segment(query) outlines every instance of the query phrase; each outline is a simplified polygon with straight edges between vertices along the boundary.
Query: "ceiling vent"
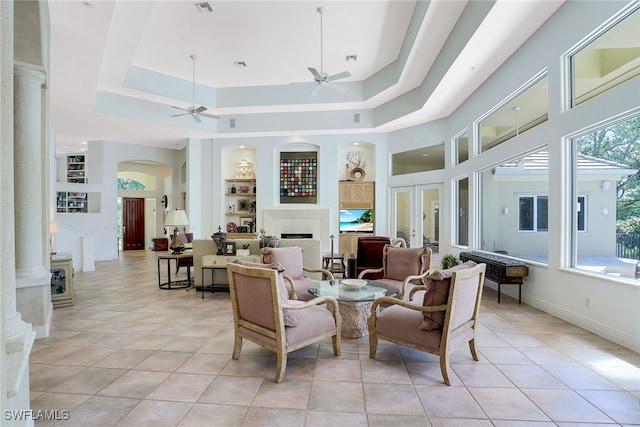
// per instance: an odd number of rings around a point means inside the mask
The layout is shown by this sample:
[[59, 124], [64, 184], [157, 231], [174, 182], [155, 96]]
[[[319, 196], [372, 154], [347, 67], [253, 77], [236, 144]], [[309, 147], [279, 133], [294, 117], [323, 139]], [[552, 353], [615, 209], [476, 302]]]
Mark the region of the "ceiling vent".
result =
[[212, 6], [211, 6], [209, 2], [194, 2], [193, 4], [200, 14], [201, 13], [209, 13], [213, 12]]

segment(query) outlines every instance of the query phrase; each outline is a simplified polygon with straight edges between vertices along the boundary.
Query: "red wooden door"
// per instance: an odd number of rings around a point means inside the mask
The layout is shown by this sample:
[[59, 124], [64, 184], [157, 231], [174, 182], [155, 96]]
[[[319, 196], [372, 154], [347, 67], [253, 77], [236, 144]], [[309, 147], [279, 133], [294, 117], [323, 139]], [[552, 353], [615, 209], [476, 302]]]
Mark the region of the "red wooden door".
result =
[[123, 250], [136, 250], [145, 249], [144, 211], [145, 199], [143, 198], [123, 198]]

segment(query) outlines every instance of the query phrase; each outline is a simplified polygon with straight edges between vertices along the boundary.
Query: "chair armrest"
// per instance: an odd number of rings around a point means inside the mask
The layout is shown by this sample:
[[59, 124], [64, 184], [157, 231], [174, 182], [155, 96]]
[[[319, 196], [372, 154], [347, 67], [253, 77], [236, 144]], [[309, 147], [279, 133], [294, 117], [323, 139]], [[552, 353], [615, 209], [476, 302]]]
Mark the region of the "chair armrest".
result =
[[359, 279], [362, 279], [367, 274], [383, 272], [384, 271], [384, 267], [380, 267], [382, 268], [370, 269], [366, 269], [362, 271], [361, 272], [358, 276]]
[[387, 296], [378, 298], [373, 302], [371, 310], [372, 316], [375, 316], [377, 312], [377, 308], [380, 304], [393, 305], [398, 305], [417, 311], [424, 312], [431, 312], [446, 311], [448, 307], [447, 304], [444, 304], [432, 306], [426, 306], [420, 305], [405, 301], [392, 297], [385, 297]]
[[405, 301], [412, 301], [412, 299], [415, 293], [421, 291], [427, 291], [430, 287], [431, 286], [423, 285], [419, 285], [421, 286], [416, 286], [413, 288], [411, 290], [408, 297]]
[[333, 275], [329, 270], [323, 269], [316, 269], [308, 268], [303, 266], [303, 271], [308, 272], [317, 273], [321, 273], [326, 276], [322, 276], [324, 277], [328, 277], [328, 280], [334, 280], [334, 276]]
[[[406, 277], [403, 281], [400, 297], [400, 299], [407, 301], [411, 300], [410, 296], [409, 298], [405, 295], [408, 283], [413, 280], [420, 280], [424, 284], [424, 279], [430, 272], [430, 270], [427, 270], [421, 274], [417, 275], [411, 275]], [[412, 288], [411, 297], [415, 293]], [[419, 285], [415, 287], [422, 287], [425, 285]], [[421, 290], [427, 290], [426, 289]]]
[[288, 275], [284, 274], [283, 273], [283, 277], [288, 283], [289, 281], [289, 299], [296, 300], [298, 299], [296, 292], [295, 285], [293, 278]]

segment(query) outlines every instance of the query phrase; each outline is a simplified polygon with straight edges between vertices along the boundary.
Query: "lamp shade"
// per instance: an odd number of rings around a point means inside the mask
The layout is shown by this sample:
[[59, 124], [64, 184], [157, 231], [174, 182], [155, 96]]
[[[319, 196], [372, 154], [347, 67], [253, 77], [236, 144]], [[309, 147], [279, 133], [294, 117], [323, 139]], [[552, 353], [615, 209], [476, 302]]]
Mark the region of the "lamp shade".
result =
[[53, 221], [50, 221], [50, 223], [49, 230], [50, 234], [54, 234], [58, 232], [58, 227], [57, 222]]
[[174, 227], [183, 226], [188, 226], [189, 222], [186, 214], [184, 210], [176, 210], [172, 211], [168, 211], [164, 224], [166, 226], [176, 226]]

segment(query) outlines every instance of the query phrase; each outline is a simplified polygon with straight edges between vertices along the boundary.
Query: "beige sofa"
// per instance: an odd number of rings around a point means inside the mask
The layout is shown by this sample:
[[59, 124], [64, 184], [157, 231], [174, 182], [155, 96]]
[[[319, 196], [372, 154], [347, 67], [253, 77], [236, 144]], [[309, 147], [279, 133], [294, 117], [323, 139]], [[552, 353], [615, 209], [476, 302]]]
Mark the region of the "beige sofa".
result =
[[[280, 240], [280, 247], [293, 247], [297, 246], [303, 248], [303, 263], [305, 267], [316, 269], [322, 268], [322, 258], [321, 241], [314, 239], [284, 239]], [[218, 252], [216, 246], [212, 239], [196, 239], [192, 241], [193, 247], [194, 280], [195, 286], [200, 287], [202, 284], [202, 257], [208, 255], [214, 255]], [[249, 244], [250, 255], [260, 257], [259, 239], [238, 239], [229, 241], [236, 242], [236, 249], [242, 249], [245, 244]], [[229, 284], [225, 269], [214, 270], [216, 285], [221, 284]], [[308, 273], [309, 277], [321, 279], [321, 274], [317, 273]], [[205, 274], [205, 282], [209, 282], [210, 274], [208, 270]], [[204, 283], [208, 285], [211, 283]]]

